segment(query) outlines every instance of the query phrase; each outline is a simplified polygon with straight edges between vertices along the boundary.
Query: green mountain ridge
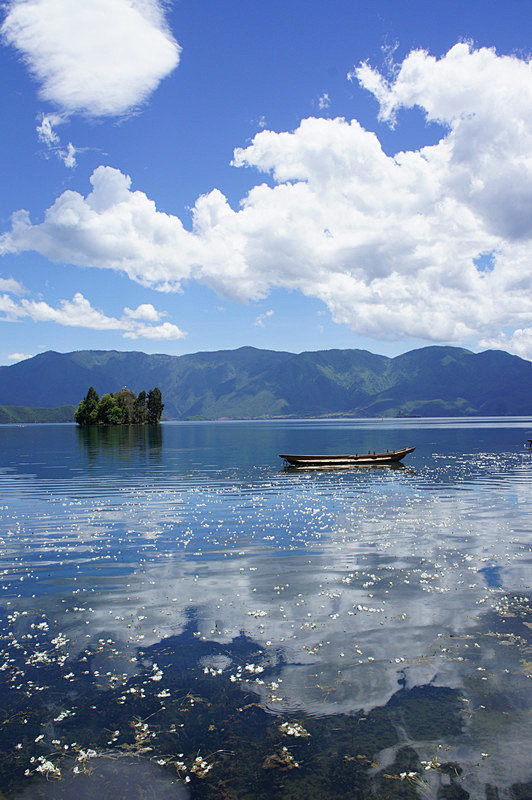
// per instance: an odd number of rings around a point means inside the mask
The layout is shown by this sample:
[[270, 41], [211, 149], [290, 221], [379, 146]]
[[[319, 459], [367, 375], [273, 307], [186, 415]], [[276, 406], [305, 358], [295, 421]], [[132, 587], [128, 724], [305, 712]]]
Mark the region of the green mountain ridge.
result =
[[38, 407], [12, 406], [0, 405], [0, 424], [53, 423], [64, 423], [73, 421], [76, 406], [72, 405], [68, 405], [57, 407]]
[[391, 358], [361, 350], [328, 350], [296, 354], [250, 347], [177, 356], [136, 352], [86, 350], [62, 354], [50, 351], [10, 366], [0, 368], [0, 406], [22, 406], [28, 409], [55, 409], [55, 420], [60, 406], [77, 405], [92, 384], [100, 395], [127, 387], [137, 394], [146, 385], [160, 387], [165, 405], [164, 419], [191, 419], [350, 416], [366, 417], [383, 416], [528, 415], [532, 408], [532, 363], [502, 351], [485, 351], [477, 354], [459, 347], [430, 346]]

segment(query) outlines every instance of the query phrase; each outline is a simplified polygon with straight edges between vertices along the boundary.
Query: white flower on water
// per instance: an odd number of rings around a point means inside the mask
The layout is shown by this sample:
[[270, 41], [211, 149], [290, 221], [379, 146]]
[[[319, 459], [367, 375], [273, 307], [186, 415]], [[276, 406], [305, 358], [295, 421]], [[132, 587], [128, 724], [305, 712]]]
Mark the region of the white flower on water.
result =
[[196, 776], [200, 778], [204, 778], [211, 769], [213, 768], [214, 764], [210, 764], [204, 759], [200, 756], [197, 756], [194, 760], [191, 770]]
[[54, 763], [47, 759], [43, 755], [38, 758], [39, 763], [35, 770], [35, 771], [47, 776], [50, 775], [54, 775], [57, 777], [61, 777], [61, 772], [59, 768]]
[[82, 763], [92, 758], [97, 757], [98, 753], [93, 749], [88, 749], [86, 750], [80, 749], [78, 753], [77, 760]]
[[435, 759], [430, 760], [432, 761], [422, 761], [420, 762], [426, 771], [433, 769], [437, 769], [441, 766], [440, 762]]
[[69, 710], [64, 710], [56, 717], [55, 717], [53, 721], [56, 722], [60, 722], [66, 718], [70, 716], [74, 716], [76, 712]]
[[303, 726], [296, 722], [291, 723], [289, 722], [283, 722], [279, 727], [282, 733], [286, 735], [297, 737], [308, 737], [311, 735]]

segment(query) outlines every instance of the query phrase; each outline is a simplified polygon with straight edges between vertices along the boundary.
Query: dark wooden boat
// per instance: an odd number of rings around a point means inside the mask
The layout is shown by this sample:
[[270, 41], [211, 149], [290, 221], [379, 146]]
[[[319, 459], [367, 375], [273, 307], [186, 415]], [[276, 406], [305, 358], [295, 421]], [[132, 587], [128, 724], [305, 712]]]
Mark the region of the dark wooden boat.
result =
[[304, 455], [288, 454], [278, 454], [287, 462], [292, 466], [301, 467], [347, 467], [360, 465], [361, 466], [377, 466], [398, 463], [408, 454], [414, 451], [416, 447], [407, 447], [398, 450], [382, 452], [381, 453], [371, 452], [360, 454]]

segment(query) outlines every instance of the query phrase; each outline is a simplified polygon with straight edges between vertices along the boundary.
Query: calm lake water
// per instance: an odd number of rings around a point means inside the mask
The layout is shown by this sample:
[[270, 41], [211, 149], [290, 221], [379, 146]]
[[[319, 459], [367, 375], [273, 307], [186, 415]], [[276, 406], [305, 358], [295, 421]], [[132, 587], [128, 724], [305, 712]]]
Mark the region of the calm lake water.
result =
[[[82, 430], [70, 425], [0, 426], [0, 798], [152, 799], [211, 798], [219, 800], [436, 798], [519, 800], [532, 798], [532, 452], [525, 446], [532, 435], [532, 418], [452, 419], [166, 423], [157, 428]], [[416, 446], [401, 467], [297, 471], [283, 468], [279, 452], [342, 452], [391, 449]]]

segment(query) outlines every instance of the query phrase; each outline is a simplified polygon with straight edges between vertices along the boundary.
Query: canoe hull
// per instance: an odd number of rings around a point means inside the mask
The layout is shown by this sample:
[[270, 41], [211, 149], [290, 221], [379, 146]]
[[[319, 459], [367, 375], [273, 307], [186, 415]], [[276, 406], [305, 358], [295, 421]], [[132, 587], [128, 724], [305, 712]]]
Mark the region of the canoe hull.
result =
[[330, 467], [371, 466], [375, 466], [392, 464], [400, 462], [406, 455], [414, 451], [416, 447], [407, 447], [399, 450], [389, 451], [382, 453], [321, 455], [299, 454], [279, 454], [286, 462], [292, 466], [301, 467]]

